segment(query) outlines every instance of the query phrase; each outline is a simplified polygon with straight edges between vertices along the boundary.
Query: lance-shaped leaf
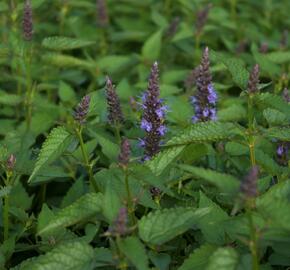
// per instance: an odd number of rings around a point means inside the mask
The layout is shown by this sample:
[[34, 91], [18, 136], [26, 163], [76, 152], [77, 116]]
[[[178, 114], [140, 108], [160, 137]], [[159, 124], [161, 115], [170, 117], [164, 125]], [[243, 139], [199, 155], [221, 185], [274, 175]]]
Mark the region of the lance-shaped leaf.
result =
[[95, 253], [92, 247], [87, 244], [83, 242], [77, 241], [79, 242], [70, 242], [59, 246], [55, 248], [49, 252], [43, 255], [29, 259], [15, 267], [11, 270], [45, 270], [49, 269], [62, 270], [94, 270], [94, 259]]
[[64, 227], [72, 226], [73, 225], [86, 220], [94, 216], [101, 211], [102, 207], [102, 203], [103, 197], [101, 193], [88, 193], [83, 196], [69, 206], [61, 210], [43, 227], [38, 231], [39, 236], [40, 235], [49, 231]]
[[209, 212], [209, 208], [204, 208], [198, 209], [187, 207], [178, 207], [180, 208], [175, 208], [159, 210], [152, 212], [145, 216], [138, 222], [139, 234], [140, 238], [144, 241], [151, 244], [161, 245], [162, 244], [185, 232], [193, 226], [198, 220]]
[[60, 126], [61, 127], [54, 128], [50, 133], [43, 144], [41, 149], [39, 155], [32, 173], [28, 181], [30, 183], [32, 183], [34, 178], [40, 171], [42, 169], [46, 166], [47, 166], [57, 159], [67, 148], [71, 142], [73, 138], [73, 137], [64, 127]]
[[45, 38], [42, 42], [42, 46], [49, 49], [56, 50], [66, 50], [77, 49], [89, 46], [95, 44], [95, 42], [93, 41], [84, 40], [73, 38], [67, 37], [56, 36], [52, 37], [49, 37]]

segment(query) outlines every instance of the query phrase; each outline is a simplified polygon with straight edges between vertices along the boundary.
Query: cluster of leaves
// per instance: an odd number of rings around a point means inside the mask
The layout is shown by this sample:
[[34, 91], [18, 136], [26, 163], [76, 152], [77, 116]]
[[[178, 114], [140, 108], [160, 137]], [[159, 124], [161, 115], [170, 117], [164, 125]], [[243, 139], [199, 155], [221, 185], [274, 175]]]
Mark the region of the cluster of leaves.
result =
[[[287, 40], [287, 29], [290, 25], [289, 15], [290, 1], [218, 0], [207, 1], [169, 0], [160, 1], [74, 0], [67, 1], [49, 0], [7, 1], [0, 2], [0, 118], [0, 175], [0, 269], [30, 270], [101, 269], [175, 269], [179, 270], [204, 269], [236, 270], [249, 269], [283, 269], [290, 266], [290, 255], [287, 248], [290, 244], [290, 174], [287, 153], [282, 162], [277, 156], [277, 144], [290, 142], [290, 105], [281, 96], [288, 83], [290, 52]], [[145, 135], [140, 128], [141, 111], [139, 104], [141, 92], [146, 88], [150, 66], [157, 60], [160, 66], [160, 82], [161, 96], [170, 109], [166, 118], [168, 130], [160, 152], [150, 160], [142, 162], [142, 151], [137, 141]], [[189, 99], [195, 91], [191, 70], [198, 65], [205, 45], [209, 47], [214, 84], [219, 96], [217, 120], [192, 124], [190, 120], [193, 112]], [[117, 125], [108, 122], [105, 88], [106, 75], [113, 77], [121, 104], [124, 121]], [[256, 196], [249, 198], [241, 193], [241, 182], [255, 163], [260, 169]], [[256, 63], [260, 66], [261, 76], [258, 92], [250, 96], [247, 88], [251, 67]], [[77, 123], [74, 109], [84, 95], [88, 95], [89, 106], [85, 122]], [[122, 136], [128, 138], [131, 148], [130, 164], [118, 164]], [[22, 22], [28, 7], [32, 11], [33, 33], [29, 18]], [[160, 192], [152, 196], [152, 186]]]

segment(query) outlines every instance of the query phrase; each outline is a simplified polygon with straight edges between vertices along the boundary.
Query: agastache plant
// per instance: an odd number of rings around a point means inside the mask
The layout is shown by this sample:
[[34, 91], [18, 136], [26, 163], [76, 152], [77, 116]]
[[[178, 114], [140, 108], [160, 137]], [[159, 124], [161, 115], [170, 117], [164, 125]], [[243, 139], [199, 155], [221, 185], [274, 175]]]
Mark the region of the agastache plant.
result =
[[23, 19], [22, 24], [23, 32], [23, 36], [26, 41], [31, 41], [33, 36], [33, 26], [32, 11], [31, 2], [30, 0], [26, 0], [24, 6]]
[[126, 138], [122, 140], [120, 152], [119, 157], [118, 155], [119, 164], [123, 166], [123, 167], [127, 167], [129, 163], [130, 155], [130, 144], [128, 139]]
[[213, 86], [212, 82], [212, 78], [209, 67], [210, 66], [209, 55], [209, 50], [207, 46], [203, 53], [203, 54], [200, 66], [196, 70], [196, 77], [195, 82], [197, 90], [195, 95], [191, 97], [191, 102], [194, 106], [195, 114], [192, 118], [193, 123], [213, 120], [214, 121], [217, 119], [216, 112], [217, 94]]
[[146, 132], [145, 138], [140, 141], [140, 145], [144, 148], [144, 160], [148, 160], [150, 159], [159, 152], [160, 148], [161, 139], [165, 134], [167, 129], [164, 124], [165, 119], [165, 115], [167, 111], [167, 106], [162, 104], [162, 99], [158, 96], [160, 95], [159, 82], [159, 75], [158, 64], [156, 61], [152, 66], [150, 75], [148, 83], [148, 87], [147, 91], [143, 94], [142, 99], [142, 105], [143, 113], [141, 123], [141, 128]]
[[197, 12], [196, 19], [196, 27], [197, 35], [200, 35], [207, 21], [209, 12], [211, 8], [211, 6], [209, 3], [207, 6]]
[[113, 84], [110, 78], [107, 75], [106, 82], [106, 95], [107, 101], [108, 119], [110, 123], [110, 124], [115, 125], [121, 124], [124, 120], [119, 98], [116, 92], [115, 86]]
[[127, 208], [123, 207], [119, 209], [119, 211], [117, 216], [112, 225], [113, 226], [110, 226], [108, 231], [107, 231], [106, 235], [111, 236], [117, 237], [119, 236], [123, 236], [127, 235], [130, 231], [129, 226], [128, 213]]

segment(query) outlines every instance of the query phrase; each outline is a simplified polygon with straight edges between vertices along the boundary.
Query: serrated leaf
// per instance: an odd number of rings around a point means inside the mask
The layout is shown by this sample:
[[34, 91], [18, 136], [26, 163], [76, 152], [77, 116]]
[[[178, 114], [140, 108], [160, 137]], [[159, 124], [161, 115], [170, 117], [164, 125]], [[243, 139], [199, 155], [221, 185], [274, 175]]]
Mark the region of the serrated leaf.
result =
[[277, 52], [273, 52], [269, 53], [266, 55], [268, 59], [274, 63], [281, 64], [285, 63], [290, 61], [290, 51], [275, 51]]
[[197, 143], [201, 143], [212, 142], [227, 139], [236, 134], [237, 134], [237, 130], [235, 126], [231, 123], [209, 122], [203, 122], [192, 125], [186, 129], [180, 134], [174, 137], [168, 141], [163, 150], [152, 159], [146, 162], [146, 164], [152, 171], [155, 175], [159, 175], [181, 154], [185, 147], [183, 146], [190, 144]]
[[239, 258], [237, 252], [232, 248], [228, 247], [224, 247], [222, 248], [218, 248], [209, 258], [209, 262], [206, 268], [204, 269], [209, 270], [217, 270], [215, 269], [224, 270], [235, 270], [238, 264], [238, 262]]
[[86, 47], [92, 45], [96, 44], [95, 43], [94, 41], [83, 40], [74, 38], [57, 36], [52, 36], [54, 37], [49, 37], [45, 38], [42, 42], [42, 46], [45, 48], [46, 48], [54, 50], [69, 50], [81, 48]]
[[272, 127], [274, 128], [270, 128], [266, 130], [265, 129], [264, 136], [265, 136], [269, 138], [275, 138], [284, 141], [290, 141], [290, 127], [281, 127], [283, 128], [276, 127]]
[[12, 187], [10, 186], [3, 186], [5, 187], [0, 187], [0, 199], [10, 194], [11, 190]]
[[193, 225], [197, 223], [198, 219], [207, 214], [210, 209], [204, 208], [200, 209], [188, 208], [181, 208], [176, 208], [166, 209], [154, 211], [145, 216], [138, 222], [139, 234], [140, 238], [144, 241], [151, 244], [156, 244], [160, 245], [168, 241], [190, 229]]
[[249, 73], [245, 67], [245, 64], [241, 59], [237, 58], [227, 57], [216, 52], [212, 51], [211, 50], [211, 54], [216, 61], [217, 62], [221, 62], [224, 64], [231, 74], [233, 80], [241, 89], [246, 90], [249, 76]]
[[273, 227], [278, 226], [283, 228], [289, 231], [290, 229], [290, 214], [289, 210], [290, 204], [289, 198], [290, 194], [290, 183], [288, 179], [287, 181], [281, 182], [275, 185], [265, 193], [256, 200], [256, 204], [258, 212], [262, 214], [266, 219], [271, 221]]
[[197, 225], [201, 230], [205, 239], [208, 243], [214, 244], [223, 245], [225, 241], [225, 232], [223, 224], [224, 221], [228, 219], [228, 216], [226, 212], [218, 205], [208, 198], [204, 193], [200, 192], [200, 195], [199, 208], [203, 208], [208, 207], [210, 210], [210, 212], [199, 220]]
[[118, 245], [121, 251], [129, 260], [136, 268], [138, 270], [149, 270], [148, 263], [148, 258], [144, 246], [139, 239], [133, 236], [125, 238], [119, 241]]
[[78, 67], [90, 70], [96, 68], [96, 64], [92, 62], [81, 59], [68, 55], [61, 54], [55, 53], [47, 53], [42, 56], [43, 61], [47, 63], [61, 68], [72, 67]]
[[184, 130], [181, 134], [174, 137], [170, 140], [168, 142], [165, 146], [168, 147], [172, 146], [189, 144], [194, 143], [204, 143], [217, 141], [226, 139], [230, 139], [230, 137], [236, 135], [239, 131], [235, 125], [231, 123], [226, 123], [216, 122], [210, 121], [212, 122], [203, 122], [191, 125], [190, 127]]
[[204, 270], [208, 262], [208, 259], [217, 248], [213, 245], [206, 244], [195, 250], [194, 251], [183, 263], [178, 269], [179, 270], [193, 270], [191, 269], [198, 270]]
[[159, 57], [160, 52], [161, 48], [162, 31], [159, 31], [155, 33], [147, 39], [142, 48], [142, 56], [147, 60], [156, 61]]
[[146, 162], [146, 166], [148, 166], [155, 175], [160, 175], [176, 158], [181, 154], [185, 147], [186, 146], [175, 146], [177, 147], [172, 147], [164, 150], [158, 154], [152, 159]]
[[193, 174], [194, 176], [206, 181], [211, 184], [217, 187], [221, 191], [227, 193], [235, 193], [239, 190], [240, 182], [240, 181], [233, 176], [228, 174], [221, 173], [213, 170], [202, 168], [186, 165], [179, 165], [178, 167], [183, 170]]
[[279, 125], [285, 125], [287, 122], [287, 118], [285, 114], [277, 110], [269, 108], [268, 108], [264, 110], [263, 113], [264, 118], [267, 120], [268, 124], [272, 126]]
[[67, 227], [78, 223], [84, 221], [100, 212], [102, 208], [102, 202], [103, 198], [102, 194], [98, 193], [99, 194], [93, 193], [88, 193], [83, 196], [69, 206], [61, 210], [56, 214], [54, 218], [50, 220], [45, 227], [41, 229], [38, 233], [40, 235], [49, 231], [57, 229], [61, 227]]
[[19, 105], [22, 101], [22, 97], [17, 95], [12, 94], [8, 94], [3, 91], [0, 91], [0, 104], [5, 105], [14, 106]]
[[33, 171], [29, 179], [28, 180], [29, 184], [34, 182], [32, 181], [39, 171], [50, 164], [60, 156], [67, 148], [71, 141], [72, 141], [73, 137], [65, 128], [60, 126], [61, 127], [54, 128], [50, 133], [43, 144], [41, 149], [37, 160]]
[[267, 108], [272, 108], [277, 110], [283, 113], [287, 116], [288, 119], [290, 119], [290, 107], [288, 103], [284, 101], [282, 97], [269, 93], [262, 93], [255, 96], [255, 101], [258, 105], [262, 105], [262, 107]]
[[59, 246], [48, 252], [44, 255], [30, 259], [11, 269], [14, 270], [45, 270], [49, 269], [60, 270], [94, 270], [94, 251], [92, 247], [82, 242], [70, 242]]

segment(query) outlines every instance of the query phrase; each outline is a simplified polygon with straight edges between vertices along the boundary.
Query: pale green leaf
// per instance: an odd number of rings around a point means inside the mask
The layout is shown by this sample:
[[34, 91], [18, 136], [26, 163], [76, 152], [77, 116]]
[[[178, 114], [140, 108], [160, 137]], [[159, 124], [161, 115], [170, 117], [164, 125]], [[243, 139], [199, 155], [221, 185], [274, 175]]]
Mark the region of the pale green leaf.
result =
[[206, 268], [204, 269], [209, 270], [218, 270], [216, 269], [223, 270], [235, 270], [238, 264], [239, 260], [238, 254], [237, 253], [233, 248], [227, 247], [221, 247], [216, 250], [209, 258], [209, 262]]
[[160, 50], [161, 52], [161, 47], [162, 31], [159, 31], [155, 33], [147, 39], [142, 48], [142, 56], [147, 60], [155, 61], [159, 58]]

